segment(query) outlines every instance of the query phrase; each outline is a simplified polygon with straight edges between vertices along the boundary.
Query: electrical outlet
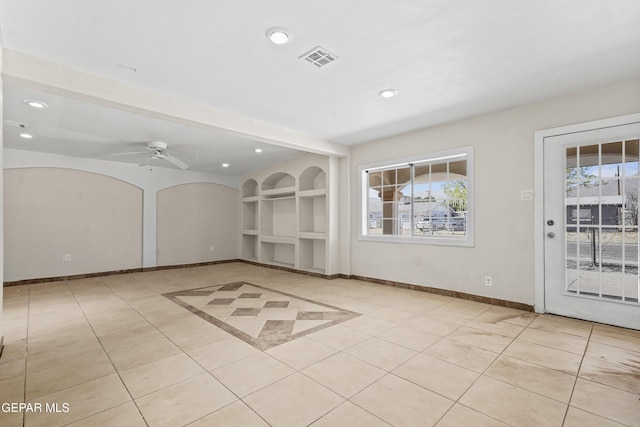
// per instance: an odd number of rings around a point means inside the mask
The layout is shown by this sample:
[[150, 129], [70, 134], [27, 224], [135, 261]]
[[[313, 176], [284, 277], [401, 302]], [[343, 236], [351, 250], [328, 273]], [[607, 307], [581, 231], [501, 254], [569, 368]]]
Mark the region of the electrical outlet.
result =
[[66, 262], [70, 262], [72, 261], [72, 257], [71, 254], [64, 254], [63, 257], [63, 261]]
[[533, 190], [521, 190], [521, 200], [534, 200], [534, 194]]
[[210, 246], [210, 251], [213, 252], [215, 251], [215, 246], [213, 245]]
[[492, 287], [493, 282], [492, 281], [492, 277], [490, 276], [485, 276], [485, 281], [484, 279], [485, 285], [485, 286], [490, 287]]

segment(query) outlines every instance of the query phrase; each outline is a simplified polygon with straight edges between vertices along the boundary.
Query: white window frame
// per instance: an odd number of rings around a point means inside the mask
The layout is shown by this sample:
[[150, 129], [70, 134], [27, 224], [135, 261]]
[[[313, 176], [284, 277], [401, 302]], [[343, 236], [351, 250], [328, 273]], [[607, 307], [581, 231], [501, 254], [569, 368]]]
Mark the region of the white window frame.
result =
[[[473, 146], [468, 146], [455, 149], [385, 161], [367, 164], [358, 166], [359, 187], [358, 220], [358, 239], [365, 241], [436, 245], [474, 247], [474, 174], [473, 170], [474, 164], [474, 153]], [[467, 232], [466, 237], [440, 236], [419, 236], [413, 235], [409, 236], [395, 235], [367, 235], [368, 225], [368, 187], [369, 183], [367, 171], [374, 169], [380, 169], [397, 167], [425, 162], [431, 162], [453, 158], [461, 155], [466, 155], [467, 167], [467, 212], [466, 216]]]

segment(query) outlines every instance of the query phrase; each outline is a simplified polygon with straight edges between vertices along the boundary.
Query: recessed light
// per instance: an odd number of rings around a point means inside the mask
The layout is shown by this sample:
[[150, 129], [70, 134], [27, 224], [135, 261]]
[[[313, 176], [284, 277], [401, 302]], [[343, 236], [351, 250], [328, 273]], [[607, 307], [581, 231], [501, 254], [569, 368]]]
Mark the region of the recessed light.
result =
[[395, 96], [399, 92], [395, 89], [384, 89], [378, 93], [379, 96], [383, 98], [390, 98]]
[[26, 133], [21, 133], [20, 136], [21, 137], [25, 139], [32, 139], [33, 137], [33, 135]]
[[260, 148], [257, 148], [253, 150], [255, 151], [253, 152], [257, 153], [261, 153], [264, 151]]
[[287, 30], [278, 27], [274, 27], [267, 30], [266, 35], [269, 40], [275, 44], [281, 45], [289, 42], [291, 38]]
[[48, 106], [47, 104], [41, 101], [28, 99], [24, 99], [22, 102], [27, 105], [33, 108], [40, 109], [47, 108]]
[[222, 166], [222, 167], [227, 168], [231, 165], [227, 163], [223, 163]]

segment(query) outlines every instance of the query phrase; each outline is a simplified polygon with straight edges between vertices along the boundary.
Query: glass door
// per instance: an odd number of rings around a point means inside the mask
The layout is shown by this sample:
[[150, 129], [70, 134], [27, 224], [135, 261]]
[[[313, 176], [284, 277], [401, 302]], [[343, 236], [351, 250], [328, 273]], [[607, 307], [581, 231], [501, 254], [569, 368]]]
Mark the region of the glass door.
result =
[[639, 280], [638, 204], [640, 183], [639, 166], [639, 149], [640, 123], [549, 137], [544, 140], [545, 199], [545, 310], [553, 313], [627, 327], [640, 329]]

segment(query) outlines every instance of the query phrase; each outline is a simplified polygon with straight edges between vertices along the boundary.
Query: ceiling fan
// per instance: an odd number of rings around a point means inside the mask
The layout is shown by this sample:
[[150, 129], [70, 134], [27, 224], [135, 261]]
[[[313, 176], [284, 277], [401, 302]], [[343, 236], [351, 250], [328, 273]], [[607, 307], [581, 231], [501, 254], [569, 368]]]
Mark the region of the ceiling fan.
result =
[[149, 141], [144, 147], [147, 151], [119, 153], [111, 154], [114, 156], [145, 154], [146, 154], [150, 157], [139, 165], [151, 164], [152, 160], [165, 160], [181, 169], [187, 169], [189, 165], [176, 157], [169, 154], [167, 148], [167, 144], [160, 141]]

